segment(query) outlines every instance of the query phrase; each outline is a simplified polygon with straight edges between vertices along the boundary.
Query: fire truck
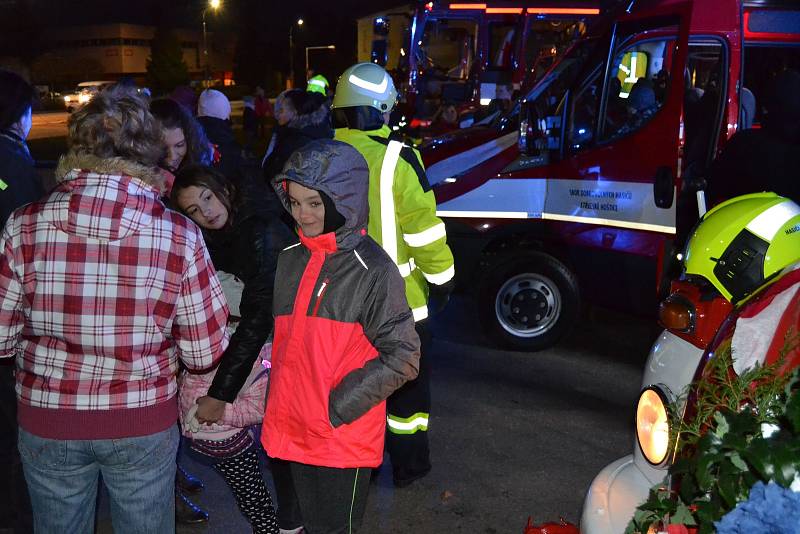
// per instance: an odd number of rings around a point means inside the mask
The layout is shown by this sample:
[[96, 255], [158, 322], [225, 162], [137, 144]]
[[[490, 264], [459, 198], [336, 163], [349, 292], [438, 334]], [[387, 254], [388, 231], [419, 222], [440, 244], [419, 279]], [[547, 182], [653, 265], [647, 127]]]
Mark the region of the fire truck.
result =
[[[455, 107], [461, 127], [471, 125], [495, 100], [510, 100], [523, 87], [530, 87], [567, 47], [584, 33], [586, 22], [600, 14], [598, 2], [589, 0], [577, 0], [569, 2], [515, 2], [461, 3], [429, 2], [371, 15], [359, 20], [360, 60], [369, 60], [386, 67], [394, 76], [399, 90], [401, 102], [395, 115], [401, 129], [413, 120], [415, 126], [426, 126], [441, 113], [442, 104]], [[365, 43], [370, 40], [368, 59]]]
[[781, 69], [800, 69], [800, 12], [796, 3], [764, 1], [633, 0], [604, 13], [508, 112], [487, 124], [445, 134], [423, 145], [422, 153], [456, 259], [458, 282], [475, 291], [483, 324], [494, 341], [515, 349], [538, 350], [553, 345], [575, 321], [583, 300], [639, 313], [651, 313], [673, 274], [671, 270], [683, 242], [703, 209], [701, 192], [711, 161], [738, 129], [760, 126], [760, 106], [768, 83]]

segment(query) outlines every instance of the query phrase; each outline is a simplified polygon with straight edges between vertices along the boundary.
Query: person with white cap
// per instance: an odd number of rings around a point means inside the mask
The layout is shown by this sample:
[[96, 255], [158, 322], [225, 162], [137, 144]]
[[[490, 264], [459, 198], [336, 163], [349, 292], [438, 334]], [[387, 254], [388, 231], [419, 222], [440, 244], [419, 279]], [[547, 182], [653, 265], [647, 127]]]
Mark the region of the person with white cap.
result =
[[197, 109], [198, 119], [211, 143], [215, 146], [214, 166], [224, 174], [232, 183], [240, 183], [240, 170], [242, 163], [242, 148], [236, 140], [233, 132], [231, 120], [231, 104], [227, 97], [220, 91], [213, 89], [206, 89], [199, 96]]

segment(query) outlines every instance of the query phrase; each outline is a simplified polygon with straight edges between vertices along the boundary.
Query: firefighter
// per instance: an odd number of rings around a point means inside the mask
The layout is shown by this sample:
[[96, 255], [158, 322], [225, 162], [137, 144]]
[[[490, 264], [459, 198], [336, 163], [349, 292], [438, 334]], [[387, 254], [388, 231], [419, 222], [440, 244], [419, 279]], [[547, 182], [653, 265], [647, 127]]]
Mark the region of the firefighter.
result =
[[330, 87], [328, 80], [322, 75], [318, 74], [311, 77], [308, 81], [306, 91], [319, 93], [326, 97], [329, 95]]
[[428, 312], [436, 313], [442, 310], [454, 285], [454, 259], [448, 246], [444, 224], [436, 215], [436, 204], [418, 152], [391, 137], [387, 122], [398, 95], [390, 76], [382, 67], [371, 63], [359, 63], [347, 69], [339, 78], [332, 103], [335, 138], [353, 146], [364, 156], [370, 169], [368, 234], [381, 245], [395, 263], [404, 278], [408, 303], [413, 313], [422, 345], [419, 376], [389, 397], [387, 405], [387, 448], [392, 465], [394, 486], [403, 487], [426, 475], [431, 469], [427, 431], [429, 422], [430, 400], [430, 380], [427, 354], [431, 339], [427, 324]]

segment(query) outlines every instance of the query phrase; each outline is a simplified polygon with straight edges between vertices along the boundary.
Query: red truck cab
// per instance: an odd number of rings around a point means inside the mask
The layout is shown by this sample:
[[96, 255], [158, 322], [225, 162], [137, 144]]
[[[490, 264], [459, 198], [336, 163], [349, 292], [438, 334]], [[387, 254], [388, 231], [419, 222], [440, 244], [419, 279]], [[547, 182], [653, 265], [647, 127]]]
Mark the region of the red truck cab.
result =
[[670, 282], [673, 261], [698, 217], [698, 192], [713, 159], [736, 130], [759, 125], [759, 102], [770, 79], [784, 68], [800, 69], [800, 8], [796, 3], [761, 1], [644, 0], [624, 3], [595, 22], [511, 110], [491, 123], [433, 139], [421, 149], [456, 258], [458, 280], [476, 292], [484, 326], [496, 341], [517, 349], [536, 350], [553, 345], [575, 320], [581, 300], [634, 312], [651, 313]]
[[530, 87], [536, 77], [546, 70], [554, 59], [585, 32], [585, 22], [601, 13], [597, 2], [592, 0], [575, 0], [568, 3], [538, 1], [468, 3], [457, 3], [433, 1], [418, 5], [408, 21], [407, 44], [401, 54], [399, 64], [393, 70], [400, 92], [401, 104], [396, 115], [399, 127], [427, 128], [441, 119], [445, 106], [452, 106], [456, 112], [452, 128], [464, 127], [483, 115], [495, 101], [510, 101], [523, 86]]

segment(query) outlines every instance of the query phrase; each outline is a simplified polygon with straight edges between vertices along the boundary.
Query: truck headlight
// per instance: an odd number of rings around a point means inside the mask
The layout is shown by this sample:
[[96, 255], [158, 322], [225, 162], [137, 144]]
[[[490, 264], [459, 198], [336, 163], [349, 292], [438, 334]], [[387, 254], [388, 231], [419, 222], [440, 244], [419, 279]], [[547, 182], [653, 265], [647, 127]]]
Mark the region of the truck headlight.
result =
[[636, 435], [639, 446], [646, 460], [654, 465], [660, 465], [666, 459], [669, 447], [669, 422], [667, 410], [667, 398], [663, 391], [656, 386], [651, 386], [642, 391], [637, 404], [636, 415]]

